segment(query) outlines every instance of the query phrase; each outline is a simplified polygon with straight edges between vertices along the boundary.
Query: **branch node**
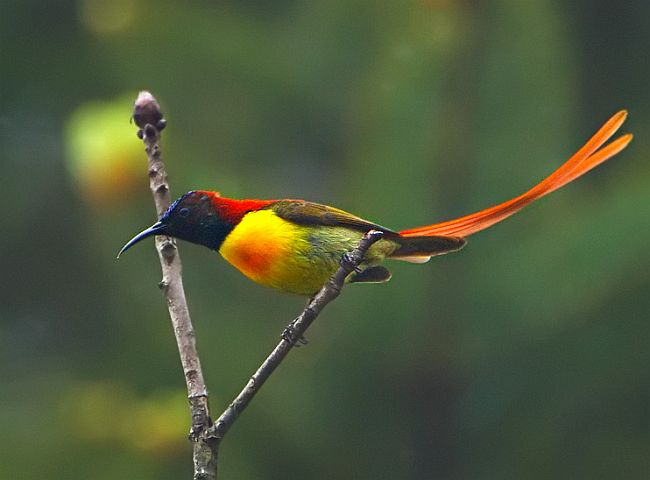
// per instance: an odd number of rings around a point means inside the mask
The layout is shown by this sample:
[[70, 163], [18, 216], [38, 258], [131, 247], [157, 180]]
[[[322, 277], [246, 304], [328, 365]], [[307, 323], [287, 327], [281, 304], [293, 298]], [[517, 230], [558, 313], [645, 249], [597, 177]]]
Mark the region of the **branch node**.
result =
[[[147, 91], [140, 91], [135, 101], [132, 117], [135, 124], [142, 129], [145, 129], [145, 133], [148, 133], [145, 126], [148, 124], [152, 125], [166, 124], [163, 118], [162, 112], [158, 103], [151, 93]], [[162, 130], [160, 126], [158, 130]]]
[[[144, 137], [153, 139], [157, 136], [158, 131], [154, 126], [148, 123], [143, 127]], [[154, 152], [154, 156], [158, 149], [157, 146], [153, 147]]]
[[196, 392], [192, 392], [192, 393], [188, 395], [188, 399], [192, 400], [193, 399], [204, 398], [208, 398], [208, 394], [207, 390], [203, 390], [203, 391]]
[[[337, 296], [341, 293], [342, 287], [338, 282], [332, 279], [331, 278], [328, 282], [327, 286], [330, 291], [335, 295], [332, 296]], [[342, 266], [346, 273], [351, 272], [352, 268], [348, 269], [348, 268]], [[355, 263], [351, 264], [352, 265]]]
[[160, 251], [165, 260], [169, 263], [173, 260], [176, 254], [177, 250], [175, 243], [169, 236], [167, 239], [163, 241], [160, 247]]
[[203, 425], [192, 425], [192, 426], [188, 435], [188, 439], [192, 442], [198, 442], [201, 438], [204, 431], [205, 433], [206, 429], [207, 428]]

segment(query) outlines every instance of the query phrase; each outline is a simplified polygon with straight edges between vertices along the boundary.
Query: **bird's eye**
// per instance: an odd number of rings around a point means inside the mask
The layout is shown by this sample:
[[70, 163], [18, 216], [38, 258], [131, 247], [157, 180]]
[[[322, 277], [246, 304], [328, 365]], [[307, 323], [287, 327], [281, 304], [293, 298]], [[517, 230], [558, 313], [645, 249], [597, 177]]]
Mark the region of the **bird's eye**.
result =
[[182, 217], [187, 217], [189, 214], [189, 209], [185, 207], [179, 210], [179, 215]]

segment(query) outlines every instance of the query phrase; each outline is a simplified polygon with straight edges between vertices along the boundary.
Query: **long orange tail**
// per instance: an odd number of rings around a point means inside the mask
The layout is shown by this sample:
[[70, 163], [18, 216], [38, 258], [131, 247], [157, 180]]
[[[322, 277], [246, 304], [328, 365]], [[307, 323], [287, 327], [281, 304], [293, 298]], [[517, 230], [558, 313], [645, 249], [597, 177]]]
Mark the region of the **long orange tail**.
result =
[[634, 137], [630, 134], [623, 135], [599, 150], [602, 145], [613, 136], [626, 119], [627, 111], [621, 110], [613, 116], [567, 161], [549, 176], [534, 187], [521, 195], [503, 203], [457, 219], [431, 225], [413, 228], [399, 232], [402, 236], [453, 236], [466, 237], [491, 226], [512, 215], [534, 201], [574, 180], [605, 161], [622, 151]]

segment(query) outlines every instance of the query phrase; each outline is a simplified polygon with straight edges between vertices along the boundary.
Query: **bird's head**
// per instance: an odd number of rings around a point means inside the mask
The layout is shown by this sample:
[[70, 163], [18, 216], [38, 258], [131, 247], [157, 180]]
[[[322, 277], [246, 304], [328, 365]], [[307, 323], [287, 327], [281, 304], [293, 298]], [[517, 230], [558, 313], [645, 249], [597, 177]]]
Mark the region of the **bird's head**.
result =
[[191, 191], [184, 194], [172, 204], [159, 221], [138, 234], [125, 244], [118, 254], [118, 258], [123, 253], [137, 243], [146, 238], [157, 235], [166, 235], [202, 245], [214, 250], [218, 250], [226, 236], [234, 227], [233, 221], [223, 214], [219, 204], [220, 195], [216, 192], [198, 191]]

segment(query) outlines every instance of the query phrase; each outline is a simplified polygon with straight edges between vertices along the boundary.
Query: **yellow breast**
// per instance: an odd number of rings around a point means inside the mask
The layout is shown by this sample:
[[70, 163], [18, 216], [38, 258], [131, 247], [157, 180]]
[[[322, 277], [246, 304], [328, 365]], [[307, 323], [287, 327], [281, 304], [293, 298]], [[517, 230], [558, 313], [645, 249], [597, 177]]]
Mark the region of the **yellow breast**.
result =
[[300, 274], [296, 270], [296, 263], [308, 255], [309, 245], [307, 234], [305, 227], [293, 224], [279, 217], [269, 209], [248, 213], [225, 239], [219, 250], [220, 254], [230, 263], [252, 280], [264, 285], [291, 291], [292, 278]]
[[[314, 295], [337, 269], [342, 255], [357, 245], [363, 233], [347, 228], [338, 226], [298, 225], [280, 218], [271, 210], [260, 210], [246, 214], [240, 222], [226, 237], [219, 250], [222, 256], [245, 275], [255, 282], [287, 292], [303, 295]], [[379, 262], [397, 248], [394, 242], [382, 239], [372, 246], [366, 257], [366, 263], [371, 264]]]

